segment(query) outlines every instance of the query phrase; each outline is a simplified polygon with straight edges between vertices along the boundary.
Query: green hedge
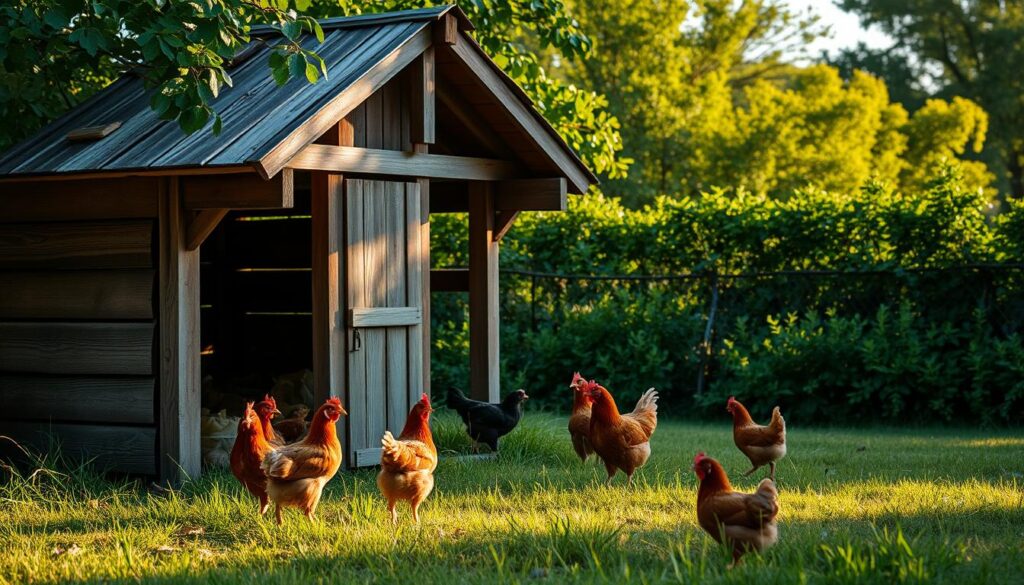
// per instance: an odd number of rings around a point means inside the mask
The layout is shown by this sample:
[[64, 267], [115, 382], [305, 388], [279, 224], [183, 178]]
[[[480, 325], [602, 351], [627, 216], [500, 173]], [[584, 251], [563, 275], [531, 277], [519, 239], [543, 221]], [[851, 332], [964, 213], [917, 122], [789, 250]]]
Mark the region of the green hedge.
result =
[[[504, 388], [524, 387], [544, 405], [564, 410], [571, 401], [566, 387], [574, 370], [599, 379], [630, 400], [651, 385], [662, 391], [665, 410], [679, 414], [720, 415], [728, 395], [742, 396], [757, 413], [780, 403], [791, 418], [821, 422], [927, 421], [1014, 422], [1024, 411], [1024, 346], [1018, 333], [1024, 323], [1024, 285], [1020, 271], [985, 267], [1020, 262], [1024, 243], [1024, 206], [1016, 204], [994, 219], [983, 194], [963, 190], [955, 169], [947, 168], [920, 194], [900, 194], [872, 184], [854, 194], [833, 194], [807, 190], [781, 201], [718, 190], [698, 198], [664, 198], [640, 210], [624, 209], [617, 200], [597, 195], [573, 199], [567, 214], [524, 214], [502, 243], [502, 267], [563, 274], [630, 275], [698, 274], [690, 280], [600, 281], [502, 275], [502, 375]], [[467, 384], [466, 295], [433, 295], [433, 385]], [[432, 227], [434, 267], [467, 265], [465, 216], [437, 216]], [[704, 394], [695, 396], [713, 272], [719, 275], [720, 298]]]

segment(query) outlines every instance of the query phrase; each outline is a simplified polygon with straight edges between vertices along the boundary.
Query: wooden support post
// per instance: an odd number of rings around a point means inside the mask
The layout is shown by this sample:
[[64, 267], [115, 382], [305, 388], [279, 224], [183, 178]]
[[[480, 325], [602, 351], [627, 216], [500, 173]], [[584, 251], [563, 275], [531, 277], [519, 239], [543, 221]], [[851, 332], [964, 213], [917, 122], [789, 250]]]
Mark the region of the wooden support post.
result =
[[[314, 399], [316, 408], [330, 396], [341, 396], [347, 406], [347, 396], [342, 396], [345, 386], [345, 337], [340, 294], [343, 270], [341, 248], [341, 228], [344, 181], [342, 175], [324, 172], [313, 172], [311, 202], [312, 230], [312, 286]], [[352, 124], [343, 120], [320, 138], [319, 143], [339, 145], [353, 143]], [[341, 436], [346, 437], [346, 417], [339, 420]]]
[[[421, 288], [423, 321], [420, 327], [422, 338], [422, 392], [431, 395], [431, 321], [430, 317], [431, 299], [431, 281], [430, 236], [430, 215], [431, 181], [427, 179], [418, 179], [420, 202], [420, 225], [419, 260], [421, 267], [420, 273], [422, 280]], [[428, 153], [428, 144], [413, 144], [413, 150], [418, 153]], [[433, 97], [430, 101], [431, 109], [429, 116], [434, 118]], [[434, 57], [431, 52], [431, 65]]]
[[178, 484], [185, 479], [198, 477], [201, 468], [200, 437], [199, 251], [187, 251], [185, 217], [182, 195], [177, 177], [161, 180], [159, 191], [159, 373], [158, 468], [160, 481]]
[[498, 283], [499, 273], [498, 257], [499, 245], [494, 239], [494, 204], [493, 185], [483, 182], [470, 183], [469, 205], [469, 315], [470, 337], [470, 388], [473, 399], [498, 402], [500, 393], [499, 362], [499, 322]]

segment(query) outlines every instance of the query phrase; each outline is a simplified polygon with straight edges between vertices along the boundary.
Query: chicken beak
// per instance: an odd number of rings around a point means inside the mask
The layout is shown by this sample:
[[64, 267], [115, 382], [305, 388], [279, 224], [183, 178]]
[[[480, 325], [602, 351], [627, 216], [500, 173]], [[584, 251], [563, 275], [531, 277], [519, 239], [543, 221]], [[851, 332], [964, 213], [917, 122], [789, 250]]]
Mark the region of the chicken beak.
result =
[[273, 415], [278, 416], [283, 416], [281, 411], [275, 408], [272, 412]]

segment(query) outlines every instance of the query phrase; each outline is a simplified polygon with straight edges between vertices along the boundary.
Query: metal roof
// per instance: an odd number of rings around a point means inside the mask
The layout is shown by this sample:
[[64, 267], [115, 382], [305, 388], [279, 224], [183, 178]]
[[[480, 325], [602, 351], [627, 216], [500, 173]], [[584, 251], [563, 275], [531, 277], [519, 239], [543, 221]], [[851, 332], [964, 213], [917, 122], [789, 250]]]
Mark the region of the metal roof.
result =
[[[255, 41], [238, 53], [239, 63], [229, 70], [234, 86], [224, 88], [210, 106], [222, 117], [222, 132], [215, 136], [212, 132], [213, 117], [204, 128], [187, 136], [174, 121], [160, 120], [150, 107], [151, 90], [146, 90], [141, 79], [131, 74], [123, 76], [34, 135], [0, 155], [0, 177], [118, 172], [144, 172], [179, 168], [259, 166], [262, 159], [298, 131], [309, 120], [381, 63], [437, 20], [451, 12], [459, 21], [461, 30], [472, 30], [472, 25], [455, 5], [321, 20], [326, 38], [321, 45], [311, 36], [302, 40], [303, 47], [314, 50], [326, 61], [328, 76], [311, 85], [302, 77], [278, 88], [266, 66], [272, 48], [262, 41]], [[552, 136], [593, 184], [598, 180], [533, 106], [526, 94], [475, 44], [470, 44], [528, 107], [544, 132]], [[121, 126], [105, 137], [90, 141], [69, 141], [66, 134], [77, 129], [104, 125], [120, 121]], [[252, 37], [265, 37], [280, 34], [271, 27], [259, 26], [252, 28]]]
[[[260, 42], [231, 73], [234, 87], [225, 87], [211, 106], [223, 119], [222, 132], [216, 136], [211, 132], [212, 118], [205, 128], [186, 136], [175, 121], [160, 120], [150, 107], [151, 93], [137, 76], [125, 75], [30, 138], [0, 155], [0, 174], [37, 174], [115, 171], [198, 166], [237, 166], [259, 158], [309, 118], [331, 98], [348, 88], [369, 70], [452, 7], [440, 8], [327, 21], [323, 45], [310, 36], [301, 43], [308, 49], [315, 49], [328, 65], [328, 77], [310, 85], [303, 76], [279, 88], [266, 69], [271, 48]], [[65, 139], [68, 131], [120, 121], [122, 126], [106, 137], [95, 141], [72, 142]], [[270, 29], [253, 31], [258, 35], [269, 33]]]

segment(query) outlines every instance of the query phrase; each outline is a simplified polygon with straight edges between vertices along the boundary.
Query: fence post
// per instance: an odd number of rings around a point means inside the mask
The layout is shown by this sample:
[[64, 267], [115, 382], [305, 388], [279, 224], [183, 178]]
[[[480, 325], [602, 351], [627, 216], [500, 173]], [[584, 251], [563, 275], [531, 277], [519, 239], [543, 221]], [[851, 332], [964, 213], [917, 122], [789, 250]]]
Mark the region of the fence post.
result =
[[711, 293], [711, 301], [703, 340], [699, 348], [700, 354], [700, 362], [697, 381], [696, 395], [700, 397], [703, 393], [706, 379], [706, 375], [712, 353], [711, 342], [718, 304], [719, 298], [719, 281], [716, 272], [712, 271], [710, 275]]

